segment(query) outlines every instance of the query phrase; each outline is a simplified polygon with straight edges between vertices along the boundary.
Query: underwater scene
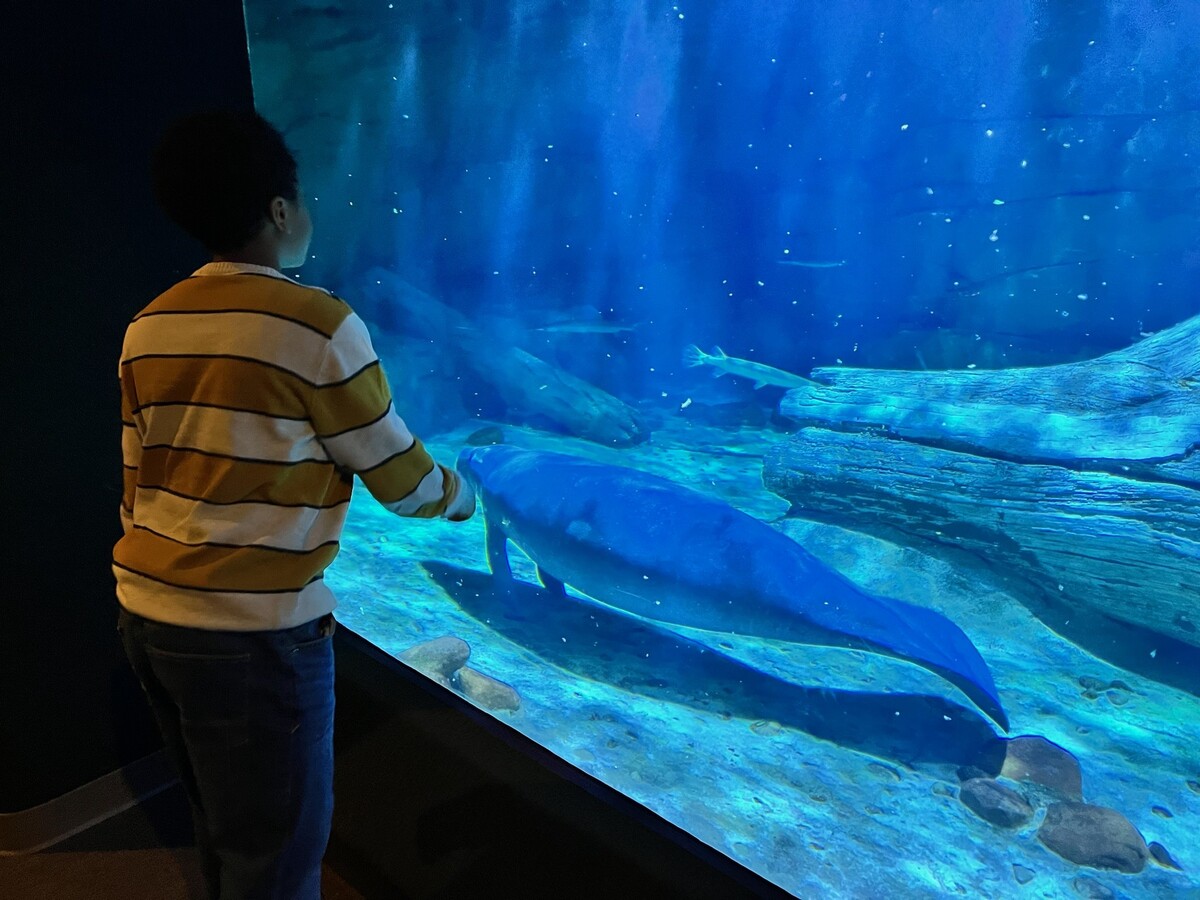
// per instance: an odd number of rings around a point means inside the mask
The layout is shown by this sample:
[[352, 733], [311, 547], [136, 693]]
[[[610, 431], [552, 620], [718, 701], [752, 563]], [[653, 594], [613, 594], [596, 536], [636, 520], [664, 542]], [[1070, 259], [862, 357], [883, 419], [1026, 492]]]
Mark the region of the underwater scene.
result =
[[1187, 0], [441, 0], [245, 0], [255, 104], [294, 148], [317, 235], [300, 279], [333, 289], [367, 321], [405, 422], [477, 489], [481, 511], [464, 524], [400, 520], [356, 490], [339, 557], [328, 574], [345, 625], [573, 764], [798, 897], [1200, 898], [1200, 6]]

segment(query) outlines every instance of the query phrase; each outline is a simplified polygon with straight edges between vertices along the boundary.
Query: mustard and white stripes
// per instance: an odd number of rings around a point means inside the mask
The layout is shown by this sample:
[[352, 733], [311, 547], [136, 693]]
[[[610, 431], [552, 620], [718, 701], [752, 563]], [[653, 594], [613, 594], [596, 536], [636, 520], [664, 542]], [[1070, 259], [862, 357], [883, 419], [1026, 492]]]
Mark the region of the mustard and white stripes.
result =
[[431, 517], [445, 514], [461, 489], [457, 474], [435, 463], [395, 412], [386, 378], [363, 323], [344, 302], [321, 290], [298, 285], [272, 269], [216, 262], [165, 292], [135, 318], [127, 330], [120, 365], [125, 476], [121, 514], [126, 533], [113, 550], [118, 598], [128, 610], [155, 620], [193, 627], [235, 630], [264, 630], [291, 627], [331, 611], [336, 602], [320, 578], [336, 554], [355, 474], [378, 500], [400, 515]]

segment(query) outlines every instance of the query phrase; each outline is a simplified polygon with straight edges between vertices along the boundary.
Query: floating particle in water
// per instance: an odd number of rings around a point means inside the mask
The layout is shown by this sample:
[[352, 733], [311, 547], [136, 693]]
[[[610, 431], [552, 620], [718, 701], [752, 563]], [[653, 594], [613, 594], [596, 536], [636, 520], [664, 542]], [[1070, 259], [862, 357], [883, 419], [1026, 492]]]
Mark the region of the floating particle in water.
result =
[[908, 123], [903, 123], [900, 127], [901, 132], [902, 131], [907, 131], [909, 127]]
[[991, 129], [986, 129], [985, 132], [986, 137], [991, 138], [994, 136], [994, 131]]
[[1082, 300], [1087, 300], [1088, 298], [1088, 294], [1086, 293], [1081, 293], [1077, 294], [1077, 299]]
[[992, 204], [995, 206], [1001, 206], [1005, 205], [1005, 201], [1001, 199], [997, 198], [992, 200]]
[[994, 242], [999, 240], [998, 234], [998, 230], [994, 229], [989, 236], [989, 241]]
[[935, 193], [933, 188], [927, 186], [925, 189], [926, 194], [930, 196], [931, 196]]
[[1070, 313], [1066, 310], [1061, 310], [1060, 313], [1062, 317], [1069, 317]]
[[976, 369], [977, 365], [978, 364], [972, 363], [971, 364], [967, 364], [966, 368], [970, 370]]
[[1090, 221], [1091, 217], [1089, 214], [1083, 214], [1081, 218], [1085, 221]]
[[1024, 169], [1028, 167], [1028, 160], [1024, 159], [1023, 158], [1020, 162], [1020, 167]]

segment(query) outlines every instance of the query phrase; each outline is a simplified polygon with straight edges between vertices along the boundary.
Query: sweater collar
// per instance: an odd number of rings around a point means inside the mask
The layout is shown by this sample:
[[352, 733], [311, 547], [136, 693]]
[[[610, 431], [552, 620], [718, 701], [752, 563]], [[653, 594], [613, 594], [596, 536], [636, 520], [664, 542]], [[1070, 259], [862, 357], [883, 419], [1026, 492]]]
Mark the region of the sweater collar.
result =
[[293, 280], [279, 271], [271, 267], [245, 263], [221, 261], [222, 262], [210, 262], [194, 272], [192, 276], [211, 276], [245, 274], [254, 274], [277, 278], [293, 283]]

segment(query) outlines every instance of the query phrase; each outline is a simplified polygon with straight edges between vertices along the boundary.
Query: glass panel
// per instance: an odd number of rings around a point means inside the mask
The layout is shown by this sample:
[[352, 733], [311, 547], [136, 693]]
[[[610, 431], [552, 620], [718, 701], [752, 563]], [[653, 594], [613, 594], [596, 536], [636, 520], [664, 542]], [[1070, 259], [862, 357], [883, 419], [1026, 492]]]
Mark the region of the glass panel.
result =
[[1200, 7], [1157, 0], [886, 2], [466, 0], [446, 3], [247, 0], [255, 101], [295, 148], [318, 235], [302, 278], [337, 291], [367, 320], [404, 418], [443, 462], [458, 464], [480, 488], [482, 513], [466, 524], [400, 521], [357, 490], [340, 557], [329, 573], [343, 621], [388, 651], [423, 667], [511, 726], [791, 892], [808, 897], [1010, 896], [1027, 884], [1041, 896], [1180, 896], [1200, 889], [1200, 630], [1200, 230], [1197, 226]]

